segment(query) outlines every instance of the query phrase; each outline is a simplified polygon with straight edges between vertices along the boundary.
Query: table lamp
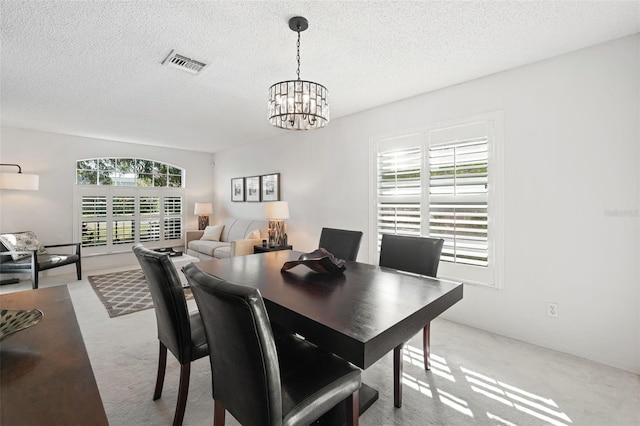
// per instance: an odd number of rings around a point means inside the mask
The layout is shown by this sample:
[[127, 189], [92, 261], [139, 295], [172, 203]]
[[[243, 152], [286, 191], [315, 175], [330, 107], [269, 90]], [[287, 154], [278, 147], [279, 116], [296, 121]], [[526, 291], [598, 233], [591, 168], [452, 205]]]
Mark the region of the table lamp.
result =
[[200, 203], [196, 202], [195, 205], [194, 214], [198, 216], [198, 230], [204, 230], [209, 224], [209, 215], [213, 213], [212, 203]]
[[265, 202], [265, 216], [269, 221], [269, 234], [274, 236], [274, 246], [282, 246], [286, 245], [286, 236], [284, 226], [284, 220], [289, 218], [288, 202], [284, 201]]

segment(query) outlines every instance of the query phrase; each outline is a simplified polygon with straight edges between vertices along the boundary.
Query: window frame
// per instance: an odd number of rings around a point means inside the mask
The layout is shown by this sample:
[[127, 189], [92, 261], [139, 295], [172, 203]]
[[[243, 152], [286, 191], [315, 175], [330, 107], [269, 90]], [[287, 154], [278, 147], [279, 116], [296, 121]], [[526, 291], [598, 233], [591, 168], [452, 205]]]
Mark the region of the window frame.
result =
[[[159, 164], [163, 167], [181, 170], [181, 186], [153, 186], [123, 185], [114, 184], [106, 185], [77, 183], [78, 162], [94, 160], [98, 162], [122, 157], [107, 157], [103, 158], [82, 159], [76, 161], [76, 180], [74, 194], [74, 240], [83, 243], [82, 224], [88, 221], [83, 218], [83, 197], [106, 197], [106, 214], [102, 216], [96, 216], [96, 221], [105, 222], [106, 243], [92, 246], [82, 246], [84, 256], [89, 256], [130, 252], [134, 244], [142, 242], [149, 247], [165, 247], [182, 245], [185, 219], [185, 170], [179, 167], [153, 160], [143, 161]], [[114, 225], [116, 221], [127, 222], [132, 222], [134, 228], [133, 237], [124, 242], [114, 242]], [[133, 197], [134, 210], [133, 214], [127, 213], [123, 215], [114, 214], [114, 200], [121, 197]], [[141, 237], [142, 222], [146, 220], [152, 220], [158, 223], [158, 239], [147, 240]], [[141, 200], [145, 197], [158, 197], [158, 212], [151, 215], [146, 215], [141, 212]], [[172, 197], [179, 198], [179, 214], [170, 213], [176, 208], [175, 200], [169, 200], [172, 207], [165, 206], [165, 202]], [[167, 221], [172, 222], [169, 230], [164, 229]], [[176, 239], [170, 237], [176, 235], [176, 229], [179, 229], [179, 235]], [[142, 159], [126, 157], [136, 161]], [[166, 234], [171, 234], [168, 239]]]
[[503, 172], [503, 112], [498, 111], [462, 118], [376, 136], [370, 137], [370, 188], [369, 229], [371, 237], [369, 241], [369, 259], [377, 265], [379, 258], [378, 212], [378, 156], [381, 146], [393, 147], [393, 140], [399, 141], [405, 138], [413, 138], [413, 143], [420, 143], [422, 160], [420, 205], [421, 227], [420, 234], [426, 237], [429, 233], [430, 205], [430, 191], [429, 182], [430, 176], [429, 149], [432, 143], [431, 136], [436, 132], [483, 123], [487, 123], [488, 151], [488, 186], [487, 190], [488, 210], [488, 249], [489, 265], [485, 267], [450, 263], [441, 261], [437, 277], [498, 289], [504, 288], [504, 253], [503, 208], [504, 202], [503, 189], [504, 185]]

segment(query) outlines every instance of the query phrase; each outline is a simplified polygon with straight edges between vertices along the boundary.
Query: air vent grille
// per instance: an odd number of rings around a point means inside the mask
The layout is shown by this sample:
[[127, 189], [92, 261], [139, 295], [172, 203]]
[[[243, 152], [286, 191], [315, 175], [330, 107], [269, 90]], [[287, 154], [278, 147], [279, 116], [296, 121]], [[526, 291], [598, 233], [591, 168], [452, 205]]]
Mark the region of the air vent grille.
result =
[[179, 54], [172, 50], [168, 56], [163, 62], [164, 65], [168, 65], [193, 74], [197, 74], [205, 68], [207, 64], [187, 57]]

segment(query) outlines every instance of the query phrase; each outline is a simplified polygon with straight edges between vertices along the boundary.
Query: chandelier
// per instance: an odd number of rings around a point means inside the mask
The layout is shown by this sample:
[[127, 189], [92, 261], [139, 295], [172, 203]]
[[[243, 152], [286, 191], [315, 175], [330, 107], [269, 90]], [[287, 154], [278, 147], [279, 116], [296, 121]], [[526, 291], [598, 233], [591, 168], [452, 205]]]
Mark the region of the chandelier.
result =
[[291, 130], [307, 130], [325, 127], [329, 120], [329, 106], [327, 100], [328, 91], [322, 84], [300, 79], [300, 33], [308, 28], [308, 21], [303, 17], [294, 17], [289, 20], [289, 28], [298, 33], [297, 46], [297, 80], [289, 80], [276, 83], [269, 88], [269, 100], [268, 104], [269, 114], [269, 122], [276, 127]]

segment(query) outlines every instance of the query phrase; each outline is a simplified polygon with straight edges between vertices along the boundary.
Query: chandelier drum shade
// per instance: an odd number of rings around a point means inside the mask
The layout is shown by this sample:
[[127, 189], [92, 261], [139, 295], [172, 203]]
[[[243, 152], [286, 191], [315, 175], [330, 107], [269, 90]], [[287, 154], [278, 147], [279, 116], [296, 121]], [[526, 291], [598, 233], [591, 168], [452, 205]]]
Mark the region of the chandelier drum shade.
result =
[[302, 17], [294, 17], [289, 20], [289, 27], [298, 33], [297, 50], [297, 80], [282, 81], [274, 84], [269, 88], [269, 101], [268, 106], [270, 123], [277, 127], [290, 130], [307, 130], [325, 127], [329, 121], [328, 91], [325, 86], [315, 82], [300, 79], [300, 33], [308, 28], [308, 21]]

